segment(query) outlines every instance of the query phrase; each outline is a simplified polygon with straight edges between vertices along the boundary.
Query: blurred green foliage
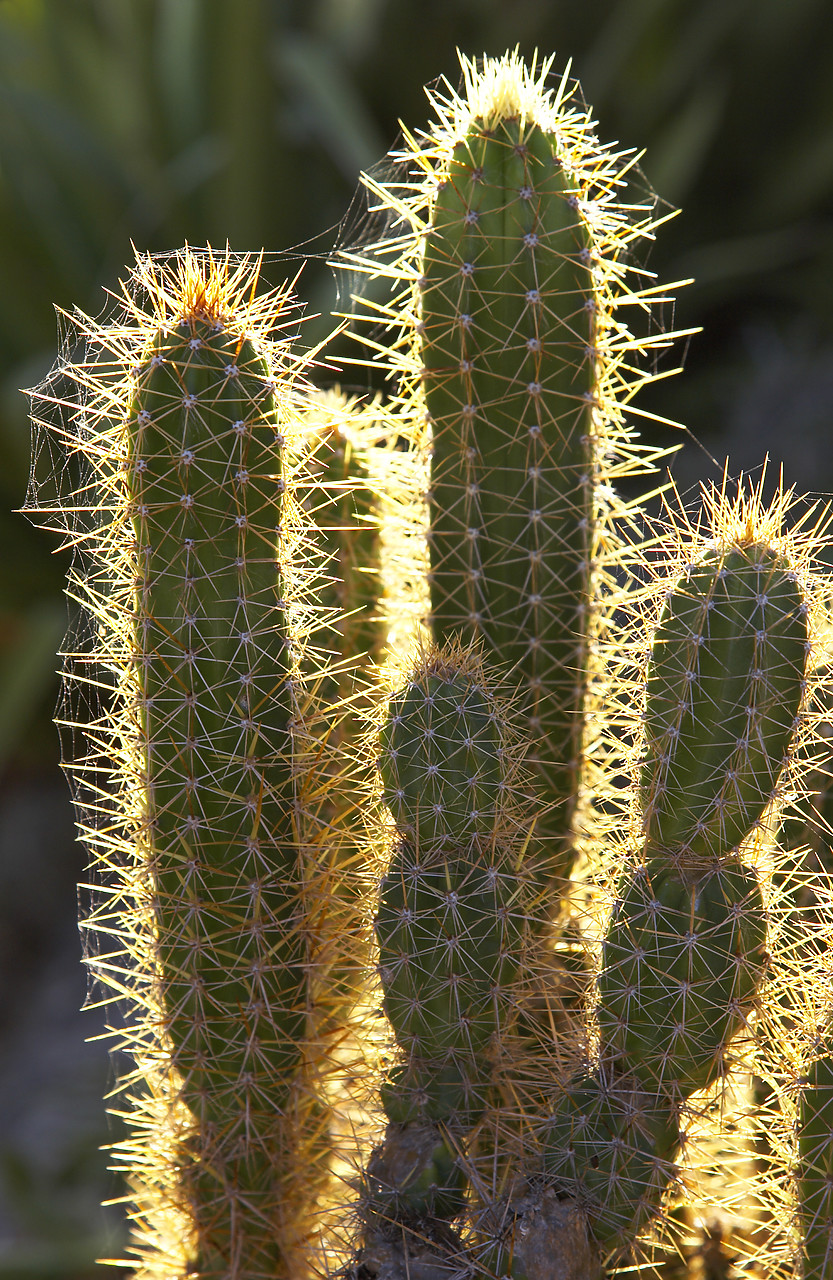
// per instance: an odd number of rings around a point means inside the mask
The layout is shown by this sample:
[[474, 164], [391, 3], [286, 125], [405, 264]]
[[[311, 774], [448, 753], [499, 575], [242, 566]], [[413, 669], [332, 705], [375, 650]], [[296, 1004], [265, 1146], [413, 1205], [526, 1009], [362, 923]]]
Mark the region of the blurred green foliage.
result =
[[[799, 488], [833, 489], [833, 307], [833, 5], [827, 0], [518, 0], [254, 0], [0, 0], [0, 539], [0, 764], [13, 772], [54, 767], [54, 646], [62, 628], [65, 555], [49, 559], [56, 540], [34, 530], [13, 510], [23, 501], [29, 462], [26, 402], [18, 389], [40, 380], [55, 357], [55, 305], [99, 313], [131, 257], [130, 241], [143, 251], [203, 243], [296, 252], [266, 268], [273, 283], [296, 271], [302, 255], [311, 257], [298, 287], [314, 311], [329, 312], [336, 294], [326, 260], [362, 169], [377, 162], [396, 138], [400, 118], [416, 129], [427, 120], [423, 84], [443, 74], [457, 83], [457, 46], [468, 53], [555, 52], [558, 71], [569, 57], [598, 118], [601, 138], [644, 148], [643, 173], [664, 200], [685, 210], [662, 230], [648, 265], [663, 281], [695, 276], [666, 323], [704, 329], [690, 342], [685, 376], [658, 383], [640, 402], [641, 409], [682, 421], [704, 448], [688, 443], [675, 467], [687, 486], [730, 451], [732, 468], [755, 465], [767, 449]], [[679, 434], [645, 421], [649, 439], [675, 443]], [[75, 1263], [55, 1249], [56, 1272], [80, 1274]]]

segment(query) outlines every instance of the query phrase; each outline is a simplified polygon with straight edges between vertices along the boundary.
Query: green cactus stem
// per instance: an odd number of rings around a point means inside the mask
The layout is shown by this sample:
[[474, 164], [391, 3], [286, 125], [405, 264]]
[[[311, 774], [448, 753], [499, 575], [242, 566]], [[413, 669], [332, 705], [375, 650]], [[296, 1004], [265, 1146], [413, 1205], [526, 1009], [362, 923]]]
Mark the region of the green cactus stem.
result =
[[339, 723], [340, 734], [354, 740], [365, 730], [361, 715], [368, 715], [372, 700], [367, 687], [374, 688], [369, 670], [382, 660], [386, 638], [378, 604], [383, 590], [381, 580], [379, 518], [368, 472], [368, 454], [385, 438], [377, 403], [365, 404], [335, 389], [316, 393], [306, 413], [308, 428], [318, 443], [313, 464], [317, 480], [309, 502], [316, 508], [309, 513], [318, 530], [320, 544], [326, 559], [326, 579], [317, 601], [322, 621], [315, 640], [329, 648], [331, 669], [327, 685], [318, 691], [318, 700], [330, 708], [342, 703], [346, 711]]
[[[296, 923], [301, 889], [290, 734], [295, 697], [278, 559], [281, 470], [278, 411], [269, 364], [249, 340], [207, 310], [194, 309], [171, 331], [159, 331], [140, 365], [130, 410], [129, 497], [142, 574], [136, 596], [138, 671], [148, 749], [148, 844], [157, 900], [156, 915], [168, 1028], [190, 1106], [207, 1122], [222, 1123], [247, 1071], [264, 1069], [288, 1087], [297, 1068], [306, 1010], [305, 943]], [[275, 538], [271, 548], [263, 525], [269, 511]], [[279, 952], [270, 956], [275, 936], [285, 940]]]
[[[81, 618], [67, 645], [64, 711], [81, 836], [91, 849], [90, 967], [108, 1002], [128, 1007], [112, 1034], [121, 1073], [115, 1095], [127, 1135], [113, 1149], [127, 1181], [138, 1280], [596, 1280], [602, 1274], [681, 1274], [686, 1212], [746, 1215], [711, 1254], [744, 1274], [781, 1277], [795, 1260], [807, 1280], [832, 1277], [831, 1046], [808, 1052], [808, 1038], [829, 1019], [830, 887], [791, 840], [813, 776], [826, 765], [819, 729], [831, 680], [829, 585], [813, 575], [826, 517], [790, 518], [792, 495], [706, 495], [705, 530], [674, 519], [640, 548], [625, 541], [648, 517], [615, 494], [619, 479], [652, 470], [662, 451], [640, 447], [627, 424], [644, 354], [669, 344], [648, 313], [663, 293], [634, 262], [660, 222], [631, 189], [632, 155], [603, 146], [569, 76], [547, 88], [551, 60], [526, 68], [517, 53], [463, 63], [463, 89], [431, 89], [437, 119], [364, 184], [384, 227], [339, 261], [374, 285], [355, 316], [394, 393], [363, 408], [339, 395], [314, 397], [282, 326], [295, 323], [287, 292], [259, 293], [259, 262], [186, 249], [170, 258], [140, 257], [111, 321], [69, 316], [63, 357], [33, 398], [40, 458], [53, 462], [53, 498], [33, 478], [31, 511], [62, 528], [74, 550], [69, 591]], [[420, 656], [389, 702], [379, 694], [384, 650]], [[640, 338], [622, 320], [641, 311], [654, 337]]]
[[452, 1218], [463, 1210], [468, 1182], [459, 1159], [465, 1148], [466, 1133], [484, 1112], [496, 1048], [514, 1020], [518, 974], [524, 951], [523, 890], [512, 857], [519, 827], [512, 814], [516, 764], [501, 707], [489, 692], [475, 657], [454, 648], [425, 656], [403, 690], [392, 699], [380, 739], [379, 763], [384, 798], [395, 820], [398, 840], [381, 890], [376, 926], [384, 1007], [403, 1057], [382, 1088], [382, 1103], [389, 1120], [385, 1141], [368, 1164], [366, 1184], [370, 1208], [399, 1221], [421, 1217]]
[[449, 665], [450, 675], [437, 662], [438, 674], [417, 675], [403, 692], [391, 700], [388, 718], [380, 736], [380, 766], [384, 787], [384, 797], [399, 831], [407, 833], [424, 853], [485, 833], [490, 837], [497, 820], [502, 794], [504, 748], [492, 698]]
[[753, 834], [775, 799], [797, 728], [805, 691], [805, 666], [810, 645], [807, 605], [797, 571], [789, 558], [748, 531], [745, 536], [718, 542], [693, 562], [667, 594], [652, 642], [646, 682], [645, 750], [638, 777], [644, 829], [644, 866], [621, 888], [604, 943], [599, 989], [599, 1018], [604, 1046], [630, 1064], [648, 1086], [690, 1092], [704, 1087], [719, 1073], [722, 1050], [750, 1007], [765, 966], [766, 918], [757, 876], [736, 857], [736, 850]]
[[[302, 884], [290, 730], [296, 699], [278, 563], [281, 471], [278, 407], [269, 362], [231, 321], [197, 302], [174, 328], [158, 332], [141, 362], [129, 414], [128, 485], [141, 572], [137, 593], [138, 674], [147, 744], [148, 856], [154, 886], [158, 957], [165, 1023], [185, 1102], [202, 1132], [215, 1134], [212, 1164], [222, 1163], [223, 1197], [233, 1190], [252, 1218], [244, 1227], [200, 1188], [195, 1198], [201, 1270], [255, 1275], [284, 1264], [273, 1218], [283, 1176], [274, 1154], [287, 1148], [286, 1117], [292, 1087], [302, 1062], [307, 1017], [306, 942], [300, 921]], [[247, 1134], [242, 1125], [268, 1084], [274, 1120]]]
[[743, 1027], [765, 969], [767, 920], [757, 875], [735, 858], [724, 858], [709, 871], [692, 876], [663, 860], [654, 859], [625, 881], [615, 906], [603, 945], [602, 967], [598, 983], [598, 1012], [603, 1050], [654, 1092], [687, 1095], [706, 1086], [720, 1074], [724, 1050], [732, 1036]]
[[504, 117], [475, 117], [443, 170], [426, 240], [421, 287], [421, 339], [425, 404], [432, 424], [433, 454], [429, 503], [432, 622], [439, 642], [456, 634], [485, 639], [490, 652], [521, 685], [526, 715], [548, 795], [558, 799], [559, 836], [563, 839], [576, 793], [593, 513], [595, 342], [595, 310], [590, 229], [580, 209], [581, 182], [559, 156], [555, 136], [518, 114]]
[[606, 1251], [631, 1241], [639, 1227], [655, 1213], [674, 1167], [670, 1160], [679, 1139], [674, 1108], [653, 1088], [646, 1089], [635, 1073], [631, 1076], [596, 1073], [575, 1079], [556, 1100], [545, 1141], [544, 1167], [562, 1192], [569, 1192], [584, 1206], [594, 1240]]
[[[301, 549], [316, 557], [298, 495], [312, 484], [300, 434], [304, 359], [294, 356], [280, 333], [292, 309], [286, 292], [257, 294], [259, 262], [187, 249], [169, 259], [138, 258], [118, 321], [102, 327], [82, 316], [75, 318], [91, 356], [59, 373], [75, 381], [83, 406], [63, 432], [91, 469], [74, 505], [87, 515], [85, 556], [71, 574], [71, 588], [93, 618], [94, 653], [76, 659], [69, 676], [85, 701], [100, 683], [111, 689], [87, 729], [89, 750], [80, 767], [85, 835], [94, 853], [94, 872], [107, 886], [86, 925], [93, 936], [119, 940], [91, 965], [102, 982], [135, 1001], [117, 1041], [132, 1055], [145, 1087], [122, 1083], [130, 1135], [117, 1148], [134, 1196], [132, 1248], [146, 1274], [248, 1280], [306, 1275], [328, 1157], [326, 1108], [317, 1086], [329, 1060], [325, 1029], [333, 1019], [327, 980], [342, 914], [324, 858], [319, 778], [328, 772], [326, 740], [310, 741], [308, 695], [300, 680], [302, 598], [313, 586], [315, 569], [291, 559]], [[326, 823], [326, 850], [340, 839], [331, 822]]]
[[807, 606], [794, 567], [776, 549], [754, 542], [715, 547], [691, 568], [668, 595], [653, 643], [647, 678], [645, 761], [640, 772], [647, 856], [676, 852], [687, 861], [700, 858], [710, 862], [737, 847], [761, 819], [774, 796], [801, 706], [808, 641]]
[[802, 1087], [799, 1106], [797, 1180], [799, 1229], [801, 1234], [802, 1280], [827, 1280], [833, 1272], [833, 1118], [833, 1054], [825, 1043], [822, 1051], [812, 1062]]
[[304, 429], [311, 442], [310, 483], [303, 502], [323, 561], [313, 604], [315, 612], [315, 647], [308, 646], [302, 665], [303, 681], [312, 694], [304, 711], [309, 734], [324, 745], [317, 764], [320, 793], [319, 824], [327, 833], [318, 852], [318, 863], [328, 862], [331, 893], [328, 911], [339, 915], [337, 957], [326, 973], [333, 1032], [342, 1037], [359, 992], [365, 984], [370, 965], [365, 903], [376, 886], [366, 853], [366, 824], [361, 804], [374, 784], [374, 770], [360, 746], [379, 697], [377, 669], [383, 655], [387, 633], [378, 602], [382, 593], [379, 515], [368, 477], [368, 455], [377, 447], [381, 432], [377, 403], [365, 404], [335, 389], [315, 392], [304, 409]]
[[[594, 644], [599, 625], [598, 588], [623, 550], [610, 521], [614, 476], [641, 468], [620, 424], [633, 360], [641, 345], [613, 315], [624, 301], [645, 306], [651, 290], [630, 293], [621, 260], [624, 245], [652, 233], [651, 213], [616, 202], [628, 164], [594, 139], [588, 114], [571, 101], [574, 91], [564, 79], [552, 92], [545, 87], [549, 66], [528, 70], [515, 53], [477, 63], [463, 60], [463, 93], [430, 94], [440, 120], [418, 141], [408, 135], [400, 158], [409, 168], [401, 183], [365, 179], [376, 207], [393, 220], [391, 236], [364, 254], [344, 254], [341, 264], [402, 282], [405, 290], [383, 313], [392, 327], [402, 328], [384, 356], [401, 383], [402, 431], [421, 445], [428, 424], [431, 470], [428, 494], [431, 618], [438, 644], [457, 636], [473, 641], [519, 685], [519, 705], [542, 794], [550, 804], [538, 823], [542, 922], [554, 909], [552, 885], [567, 875], [574, 855], [574, 821], [582, 780], [583, 715], [588, 687], [598, 675]], [[365, 318], [378, 321], [375, 306]]]
[[806, 717], [807, 671], [812, 650], [809, 591], [797, 540], [775, 536], [777, 510], [763, 512], [758, 494], [735, 502], [712, 496], [713, 541], [680, 530], [680, 568], [661, 589], [662, 611], [652, 630], [645, 680], [644, 741], [634, 792], [633, 836], [642, 844], [634, 865], [622, 875], [603, 937], [595, 1012], [599, 1028], [598, 1062], [550, 1097], [551, 1125], [539, 1148], [556, 1190], [585, 1206], [591, 1233], [601, 1249], [621, 1256], [640, 1227], [658, 1212], [671, 1172], [680, 1109], [695, 1092], [708, 1088], [725, 1074], [730, 1041], [742, 1030], [751, 1041], [759, 992], [768, 967], [769, 920], [759, 873], [748, 862], [770, 839], [767, 817], [783, 799]]

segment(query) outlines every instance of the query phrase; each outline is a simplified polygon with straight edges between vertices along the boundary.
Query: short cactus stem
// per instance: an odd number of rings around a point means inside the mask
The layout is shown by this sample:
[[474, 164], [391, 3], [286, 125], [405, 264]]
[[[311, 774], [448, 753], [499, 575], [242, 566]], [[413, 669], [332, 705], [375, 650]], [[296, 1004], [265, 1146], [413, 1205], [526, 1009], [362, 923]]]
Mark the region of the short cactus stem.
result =
[[598, 1009], [603, 1049], [631, 1064], [648, 1086], [687, 1094], [704, 1087], [720, 1073], [722, 1052], [752, 1006], [765, 969], [767, 924], [758, 876], [738, 856], [778, 799], [788, 760], [796, 742], [805, 698], [807, 661], [810, 650], [809, 607], [794, 557], [762, 537], [766, 522], [761, 506], [741, 498], [736, 506], [714, 503], [715, 540], [687, 559], [683, 573], [664, 594], [661, 615], [652, 637], [645, 684], [644, 749], [637, 776], [644, 844], [641, 866], [621, 885], [604, 941]]
[[708, 502], [713, 523], [708, 533], [680, 528], [680, 567], [656, 586], [662, 609], [652, 628], [644, 679], [643, 737], [634, 780], [632, 838], [638, 849], [618, 883], [602, 942], [595, 1008], [598, 1030], [598, 1061], [549, 1099], [550, 1129], [539, 1120], [529, 1157], [537, 1148], [557, 1191], [585, 1205], [591, 1236], [603, 1251], [627, 1249], [640, 1224], [657, 1215], [673, 1171], [678, 1121], [693, 1095], [718, 1085], [730, 1069], [735, 1038], [754, 1044], [757, 1016], [773, 963], [770, 904], [775, 891], [764, 875], [763, 851], [771, 849], [782, 806], [795, 784], [796, 761], [812, 732], [808, 694], [817, 639], [818, 594], [800, 538], [783, 532], [784, 494], [766, 511], [757, 492], [732, 501], [717, 493]]
[[360, 800], [371, 790], [373, 770], [360, 746], [378, 696], [377, 668], [385, 650], [386, 630], [380, 611], [381, 581], [379, 516], [369, 483], [367, 459], [381, 437], [376, 404], [366, 404], [335, 389], [314, 391], [303, 408], [303, 431], [310, 450], [308, 486], [303, 501], [309, 521], [314, 524], [321, 566], [312, 607], [315, 612], [314, 643], [307, 646], [300, 674], [312, 695], [305, 710], [308, 732], [322, 746], [316, 766], [319, 790], [318, 820], [323, 837], [317, 856], [320, 872], [326, 863], [331, 890], [328, 911], [333, 921], [337, 920], [336, 963], [325, 970], [333, 1031], [341, 1037], [368, 971], [369, 957], [364, 903], [374, 884], [364, 854], [366, 831]]
[[522, 829], [517, 813], [518, 761], [505, 711], [490, 691], [476, 656], [454, 647], [423, 655], [403, 690], [392, 698], [380, 737], [379, 760], [383, 797], [396, 822], [396, 845], [381, 888], [376, 927], [384, 1004], [402, 1059], [382, 1087], [382, 1103], [389, 1121], [385, 1141], [369, 1161], [365, 1183], [365, 1209], [372, 1248], [373, 1222], [385, 1217], [412, 1223], [423, 1217], [453, 1220], [465, 1208], [468, 1179], [465, 1169], [466, 1136], [486, 1109], [496, 1051], [512, 1027], [516, 1011], [518, 976], [525, 949], [524, 885], [515, 865]]
[[733, 858], [716, 863], [709, 871], [692, 875], [661, 858], [647, 863], [624, 881], [605, 936], [598, 987], [598, 1010], [603, 1052], [619, 1064], [619, 1070], [633, 1072], [648, 1091], [679, 1098], [706, 1087], [721, 1074], [724, 1052], [732, 1036], [744, 1026], [766, 967], [767, 920], [757, 874]]
[[647, 857], [666, 849], [689, 861], [699, 858], [709, 864], [739, 846], [760, 821], [775, 796], [802, 703], [808, 638], [807, 607], [795, 569], [777, 550], [752, 540], [713, 548], [689, 567], [681, 581], [669, 592], [653, 642], [647, 676], [646, 755], [640, 774]]

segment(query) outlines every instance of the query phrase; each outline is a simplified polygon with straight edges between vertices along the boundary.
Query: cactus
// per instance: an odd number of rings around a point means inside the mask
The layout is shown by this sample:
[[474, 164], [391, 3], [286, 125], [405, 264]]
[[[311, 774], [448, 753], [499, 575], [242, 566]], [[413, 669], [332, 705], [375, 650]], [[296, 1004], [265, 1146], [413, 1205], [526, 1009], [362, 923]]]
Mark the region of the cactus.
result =
[[[340, 262], [375, 277], [393, 276], [402, 289], [383, 317], [396, 332], [383, 356], [391, 376], [400, 380], [400, 423], [419, 447], [429, 423], [431, 460], [428, 499], [431, 618], [437, 643], [459, 635], [485, 644], [485, 653], [517, 682], [537, 773], [552, 802], [538, 824], [542, 915], [551, 912], [552, 888], [568, 874], [575, 854], [575, 819], [581, 778], [582, 711], [596, 672], [593, 657], [601, 583], [623, 551], [611, 521], [612, 479], [639, 470], [643, 462], [622, 424], [622, 407], [635, 388], [632, 354], [658, 344], [635, 339], [616, 315], [623, 306], [645, 306], [655, 287], [630, 289], [623, 254], [632, 241], [651, 238], [655, 224], [647, 204], [634, 210], [617, 199], [629, 166], [620, 154], [599, 144], [565, 77], [553, 93], [545, 87], [551, 60], [528, 71], [516, 53], [478, 65], [463, 58], [464, 94], [431, 92], [438, 119], [420, 141], [406, 133], [399, 182], [364, 178], [376, 208], [392, 221], [391, 231], [363, 254], [344, 252]], [[380, 318], [375, 305], [364, 317], [375, 326]]]
[[735, 852], [751, 836], [774, 799], [802, 705], [808, 643], [808, 608], [793, 564], [748, 533], [744, 540], [720, 544], [692, 567], [667, 595], [652, 647], [646, 679], [645, 758], [639, 770], [645, 866], [621, 892], [605, 939], [599, 989], [599, 1015], [603, 1041], [650, 1085], [692, 1092], [710, 1083], [735, 1023], [749, 1004], [761, 976], [766, 932], [764, 907], [756, 876], [739, 861]]
[[453, 647], [422, 655], [404, 689], [391, 699], [380, 737], [379, 765], [383, 796], [395, 822], [396, 843], [381, 889], [375, 924], [384, 1007], [403, 1058], [382, 1087], [381, 1100], [388, 1122], [384, 1140], [368, 1162], [365, 1198], [367, 1233], [362, 1256], [366, 1267], [380, 1243], [418, 1221], [424, 1236], [427, 1220], [438, 1223], [458, 1217], [464, 1209], [468, 1182], [461, 1159], [468, 1133], [487, 1106], [491, 1064], [513, 1020], [518, 975], [524, 952], [523, 883], [516, 872], [518, 761], [506, 712], [493, 696], [476, 655]]
[[823, 1044], [819, 1053], [811, 1063], [801, 1096], [798, 1131], [798, 1203], [799, 1225], [802, 1241], [803, 1280], [824, 1280], [833, 1266], [833, 1133], [830, 1098], [833, 1087], [833, 1059], [827, 1046]]
[[[180, 312], [154, 334], [139, 363], [127, 422], [126, 497], [137, 547], [136, 636], [140, 731], [145, 741], [147, 806], [144, 837], [153, 893], [162, 1011], [184, 1102], [213, 1144], [198, 1154], [222, 1189], [222, 1205], [232, 1188], [264, 1220], [263, 1240], [255, 1242], [201, 1192], [196, 1222], [200, 1266], [223, 1273], [237, 1256], [246, 1271], [280, 1266], [279, 1228], [271, 1221], [292, 1142], [282, 1130], [303, 1058], [307, 1016], [306, 939], [298, 923], [302, 880], [290, 729], [296, 703], [275, 522], [272, 548], [267, 538], [283, 464], [274, 440], [281, 427], [269, 363], [221, 306], [184, 286]], [[272, 1080], [274, 1119], [242, 1141], [239, 1124], [229, 1130], [229, 1114], [249, 1115], [267, 1080]]]
[[[84, 407], [60, 427], [91, 469], [81, 500], [90, 518], [85, 555], [71, 579], [95, 626], [97, 676], [74, 655], [70, 678], [90, 687], [112, 675], [112, 698], [90, 729], [89, 788], [101, 788], [84, 828], [115, 901], [124, 898], [123, 956], [104, 954], [92, 967], [103, 984], [132, 994], [134, 1007], [119, 1038], [148, 1082], [149, 1097], [125, 1081], [134, 1133], [122, 1152], [136, 1196], [134, 1249], [149, 1272], [195, 1270], [206, 1276], [295, 1275], [307, 1249], [308, 1222], [327, 1169], [325, 1099], [314, 1086], [326, 1066], [326, 1029], [334, 1014], [325, 988], [341, 922], [341, 903], [329, 893], [334, 844], [330, 817], [323, 857], [318, 777], [326, 774], [326, 743], [308, 740], [313, 717], [301, 670], [313, 646], [299, 619], [316, 574], [301, 512], [310, 473], [298, 427], [304, 411], [304, 360], [292, 354], [281, 330], [294, 319], [286, 291], [255, 297], [259, 263], [185, 250], [166, 263], [139, 256], [119, 320], [102, 327], [80, 315], [74, 320], [90, 354], [86, 363], [63, 369], [85, 394]], [[85, 925], [95, 936], [113, 933], [111, 901], [106, 897]]]
[[[44, 498], [35, 467], [30, 510], [58, 522], [79, 551], [69, 579], [88, 631], [69, 647], [65, 725], [87, 736], [71, 763], [82, 833], [103, 886], [87, 924], [96, 979], [132, 1007], [115, 1043], [133, 1057], [119, 1094], [132, 1130], [116, 1154], [129, 1173], [139, 1274], [205, 1280], [280, 1278], [588, 1280], [645, 1269], [671, 1280], [688, 1251], [685, 1205], [705, 1223], [718, 1208], [739, 1275], [828, 1275], [830, 1146], [828, 1002], [832, 891], [794, 838], [806, 793], [824, 770], [830, 584], [815, 566], [826, 517], [795, 519], [792, 494], [716, 490], [693, 523], [676, 516], [657, 527], [613, 486], [657, 460], [633, 439], [624, 411], [644, 380], [637, 359], [674, 336], [636, 337], [621, 316], [664, 296], [626, 256], [658, 226], [649, 203], [629, 199], [632, 156], [600, 145], [568, 76], [548, 89], [550, 62], [527, 69], [517, 54], [463, 64], [463, 90], [431, 90], [437, 120], [423, 136], [406, 135], [394, 179], [363, 179], [384, 225], [372, 244], [339, 253], [340, 265], [392, 285], [389, 300], [357, 305], [349, 323], [396, 381], [392, 396], [366, 404], [307, 386], [313, 355], [294, 355], [282, 326], [294, 322], [287, 290], [258, 294], [258, 262], [186, 249], [167, 260], [141, 256], [110, 323], [70, 316], [67, 355], [33, 396], [37, 443], [58, 440], [72, 459], [56, 503]], [[733, 1174], [727, 1148], [743, 1132], [745, 1175]]]

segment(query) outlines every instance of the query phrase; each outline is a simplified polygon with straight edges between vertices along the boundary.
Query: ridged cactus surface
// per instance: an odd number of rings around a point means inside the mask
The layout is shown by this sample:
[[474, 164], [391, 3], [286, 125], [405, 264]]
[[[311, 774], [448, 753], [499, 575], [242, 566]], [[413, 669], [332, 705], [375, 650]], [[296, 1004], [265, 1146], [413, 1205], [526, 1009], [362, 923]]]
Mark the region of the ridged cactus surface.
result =
[[[302, 882], [290, 728], [297, 700], [280, 579], [281, 422], [270, 365], [229, 315], [199, 296], [184, 301], [183, 319], [154, 336], [139, 368], [128, 421], [128, 500], [138, 548], [136, 623], [137, 669], [147, 747], [147, 853], [153, 887], [162, 1009], [183, 1100], [212, 1144], [196, 1153], [200, 1164], [210, 1160], [218, 1193], [209, 1199], [203, 1186], [193, 1195], [200, 1254], [195, 1263], [207, 1273], [253, 1275], [283, 1266], [279, 1204], [293, 1133], [287, 1133], [288, 1103], [303, 1057], [307, 1017], [306, 940], [300, 925]], [[245, 1227], [223, 1208], [231, 1194], [247, 1203]], [[263, 1094], [271, 1099], [272, 1123], [252, 1126], [251, 1113], [264, 1113]], [[200, 1166], [192, 1176], [203, 1185], [208, 1179]], [[264, 1223], [255, 1236], [251, 1220]]]
[[570, 1191], [585, 1205], [593, 1239], [606, 1248], [630, 1241], [640, 1225], [656, 1211], [672, 1171], [671, 1158], [678, 1140], [674, 1113], [665, 1098], [633, 1076], [595, 1074], [576, 1078], [555, 1101], [545, 1141], [544, 1169], [562, 1192]]
[[[154, 887], [168, 1029], [190, 1106], [215, 1123], [229, 1112], [229, 1090], [242, 1117], [259, 1069], [289, 1084], [300, 1060], [306, 1011], [305, 942], [297, 921], [301, 885], [290, 729], [296, 699], [279, 565], [280, 423], [269, 363], [247, 340], [196, 300], [192, 311], [171, 330], [156, 334], [140, 366], [130, 412], [128, 453], [129, 499], [142, 576], [137, 581], [137, 664], [147, 743], [148, 851]], [[286, 942], [275, 952], [276, 935]]]
[[516, 847], [521, 831], [516, 812], [518, 759], [505, 713], [489, 688], [475, 654], [453, 647], [422, 655], [404, 688], [391, 699], [378, 746], [383, 797], [396, 823], [395, 847], [381, 888], [375, 924], [384, 1007], [402, 1058], [382, 1086], [381, 1101], [388, 1120], [384, 1142], [368, 1163], [366, 1187], [367, 1234], [364, 1245], [365, 1266], [385, 1233], [385, 1219], [411, 1227], [422, 1217], [438, 1223], [458, 1217], [465, 1208], [468, 1179], [465, 1162], [467, 1135], [486, 1109], [493, 1067], [516, 1014], [517, 984], [525, 947], [524, 885], [516, 870]]
[[384, 797], [399, 830], [409, 833], [424, 853], [455, 840], [463, 840], [483, 832], [492, 833], [502, 798], [502, 768], [505, 749], [493, 703], [484, 690], [456, 673], [429, 674], [413, 682], [390, 702], [388, 718], [380, 736], [380, 770], [384, 784]]
[[687, 862], [698, 857], [709, 860], [735, 848], [759, 822], [772, 799], [795, 726], [802, 698], [808, 637], [807, 608], [794, 567], [774, 549], [753, 541], [716, 548], [691, 568], [666, 599], [647, 674], [646, 759], [641, 772], [647, 851], [679, 853]]
[[483, 638], [523, 688], [524, 705], [548, 785], [566, 801], [558, 817], [562, 820], [576, 790], [586, 613], [592, 545], [594, 445], [593, 406], [596, 372], [594, 285], [590, 228], [579, 203], [587, 179], [568, 170], [555, 133], [521, 112], [519, 103], [493, 104], [474, 116], [441, 169], [422, 260], [420, 346], [425, 404], [431, 423], [433, 447], [429, 504], [432, 620], [437, 640], [459, 633]]
[[798, 1002], [783, 995], [797, 945], [798, 903], [775, 899], [765, 871], [779, 855], [774, 842], [778, 809], [789, 800], [796, 783], [796, 758], [808, 747], [817, 590], [809, 578], [801, 540], [784, 533], [780, 523], [787, 499], [779, 496], [768, 511], [755, 493], [730, 500], [725, 493], [710, 495], [707, 531], [678, 523], [679, 561], [654, 587], [661, 607], [652, 626], [642, 689], [645, 701], [632, 796], [631, 861], [620, 874], [602, 939], [594, 1011], [598, 1040], [581, 1073], [531, 1103], [543, 1111], [537, 1124], [528, 1116], [530, 1169], [546, 1168], [556, 1192], [585, 1206], [590, 1236], [612, 1265], [624, 1264], [641, 1224], [660, 1224], [676, 1175], [675, 1160], [687, 1160], [688, 1126], [696, 1126], [703, 1091], [721, 1088], [738, 1055], [737, 1038], [743, 1038], [748, 1064], [760, 1019], [768, 1030], [758, 1046], [762, 1071], [788, 1072], [792, 1024], [798, 1015]]

